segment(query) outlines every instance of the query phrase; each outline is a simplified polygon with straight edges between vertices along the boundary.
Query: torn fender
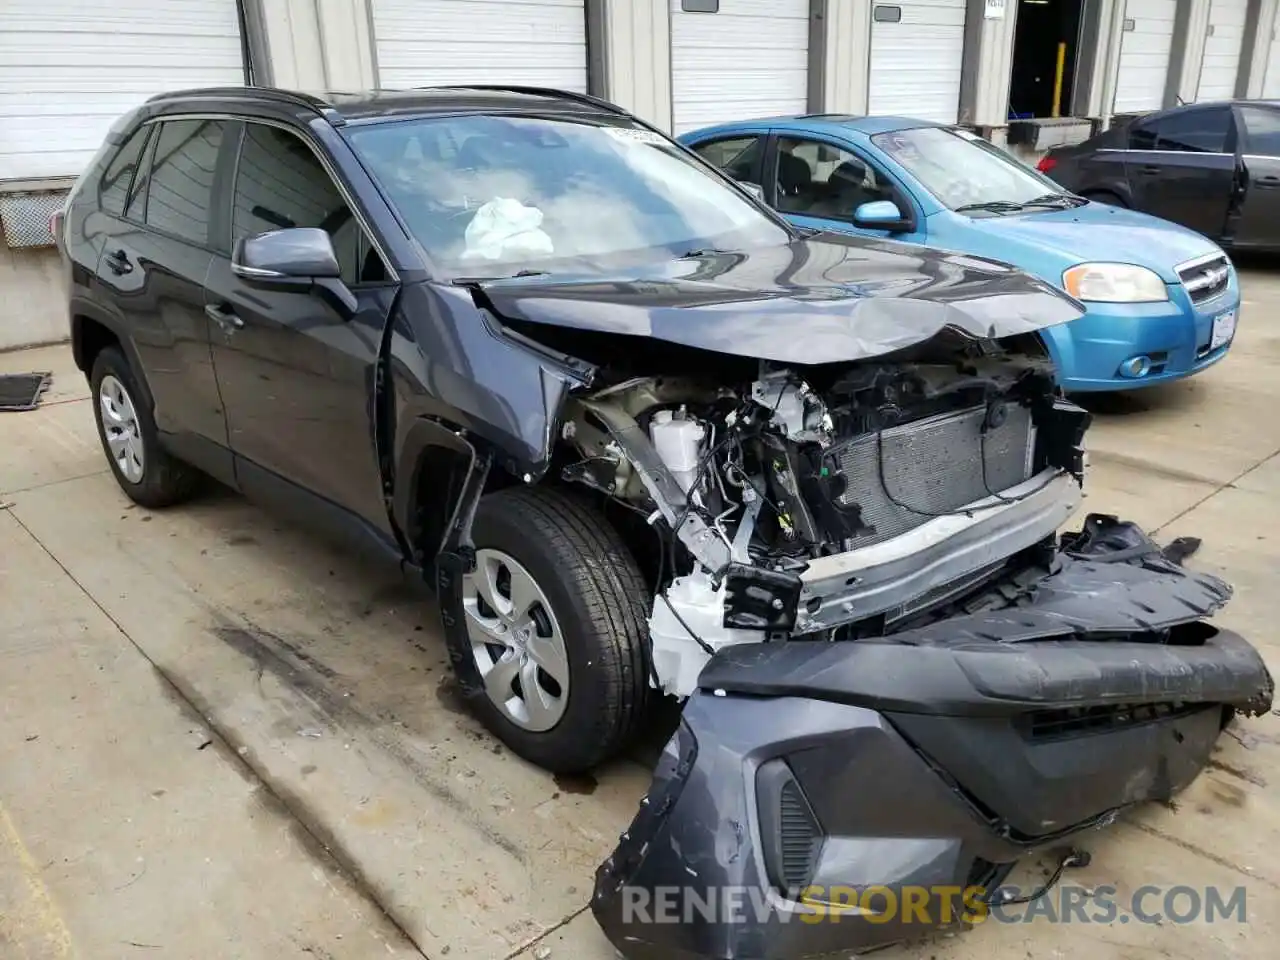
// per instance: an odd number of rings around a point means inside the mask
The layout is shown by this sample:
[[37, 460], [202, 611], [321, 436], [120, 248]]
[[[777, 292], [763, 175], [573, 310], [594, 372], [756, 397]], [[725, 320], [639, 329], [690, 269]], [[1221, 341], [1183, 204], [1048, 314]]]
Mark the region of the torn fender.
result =
[[[637, 815], [612, 856], [598, 869], [592, 909], [609, 940], [630, 960], [767, 957], [773, 960], [855, 952], [920, 935], [960, 918], [960, 903], [944, 903], [939, 888], [979, 888], [988, 896], [1020, 857], [1112, 820], [1120, 810], [1142, 801], [1167, 799], [1188, 785], [1206, 764], [1223, 727], [1235, 711], [1258, 714], [1271, 708], [1274, 682], [1249, 642], [1200, 618], [1223, 604], [1230, 590], [1214, 577], [1189, 573], [1151, 549], [1116, 555], [1143, 542], [1122, 537], [1065, 540], [1062, 560], [1026, 603], [872, 641], [753, 644], [725, 648], [705, 668]], [[849, 893], [886, 887], [900, 905], [906, 890], [930, 891], [923, 915], [848, 909]]]

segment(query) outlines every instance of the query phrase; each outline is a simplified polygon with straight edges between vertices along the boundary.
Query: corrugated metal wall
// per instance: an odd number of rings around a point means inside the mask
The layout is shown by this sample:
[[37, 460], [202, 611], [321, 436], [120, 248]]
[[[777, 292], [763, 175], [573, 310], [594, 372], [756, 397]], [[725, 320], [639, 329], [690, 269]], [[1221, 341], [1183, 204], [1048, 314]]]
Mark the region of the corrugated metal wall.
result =
[[523, 84], [554, 87], [579, 92], [587, 91], [587, 35], [584, 0], [372, 0], [373, 27], [379, 84], [383, 89], [474, 82]]
[[0, 26], [0, 180], [75, 177], [96, 151], [112, 121], [153, 94], [176, 88], [245, 82], [236, 0], [117, 0], [92, 5], [80, 0], [3, 0]]

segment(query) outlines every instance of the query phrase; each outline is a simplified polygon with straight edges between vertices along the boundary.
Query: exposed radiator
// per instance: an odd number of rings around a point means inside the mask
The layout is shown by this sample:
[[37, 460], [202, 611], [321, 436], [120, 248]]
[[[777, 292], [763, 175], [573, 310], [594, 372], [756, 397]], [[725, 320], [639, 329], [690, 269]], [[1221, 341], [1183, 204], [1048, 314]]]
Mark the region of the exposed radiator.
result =
[[982, 432], [988, 408], [981, 406], [927, 418], [859, 437], [829, 452], [838, 458], [848, 484], [840, 500], [842, 506], [859, 504], [863, 522], [874, 528], [874, 532], [856, 537], [850, 546], [860, 547], [890, 539], [926, 523], [935, 516], [952, 512], [1030, 479], [1034, 464], [1034, 428], [1029, 408], [1008, 403], [1004, 408], [1004, 420]]

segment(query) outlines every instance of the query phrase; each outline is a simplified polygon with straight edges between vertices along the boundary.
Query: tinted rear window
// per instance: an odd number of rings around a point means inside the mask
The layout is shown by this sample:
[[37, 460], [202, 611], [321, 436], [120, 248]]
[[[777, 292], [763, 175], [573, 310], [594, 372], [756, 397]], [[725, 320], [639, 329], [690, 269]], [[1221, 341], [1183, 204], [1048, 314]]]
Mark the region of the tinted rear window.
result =
[[132, 135], [118, 151], [107, 166], [99, 185], [99, 201], [103, 210], [118, 216], [124, 212], [126, 196], [151, 129], [150, 127], [142, 127]]
[[145, 218], [147, 225], [184, 240], [203, 245], [208, 243], [211, 195], [218, 155], [225, 132], [226, 122], [217, 120], [177, 120], [163, 122], [156, 144], [151, 168]]
[[1232, 123], [1229, 108], [1221, 108], [1194, 110], [1137, 123], [1131, 128], [1130, 145], [1132, 149], [1214, 153], [1227, 152]]

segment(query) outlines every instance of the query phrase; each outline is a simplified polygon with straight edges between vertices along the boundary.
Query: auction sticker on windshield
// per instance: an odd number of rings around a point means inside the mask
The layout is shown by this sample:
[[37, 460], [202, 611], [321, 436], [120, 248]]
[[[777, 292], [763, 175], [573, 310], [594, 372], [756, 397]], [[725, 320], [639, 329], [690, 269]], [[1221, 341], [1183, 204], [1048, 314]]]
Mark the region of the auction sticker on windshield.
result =
[[1235, 333], [1237, 316], [1236, 311], [1231, 310], [1214, 317], [1209, 351], [1218, 349], [1231, 341]]
[[666, 145], [668, 141], [659, 134], [648, 130], [633, 128], [611, 127], [604, 127], [604, 132], [613, 139], [625, 142], [634, 142], [661, 146]]

